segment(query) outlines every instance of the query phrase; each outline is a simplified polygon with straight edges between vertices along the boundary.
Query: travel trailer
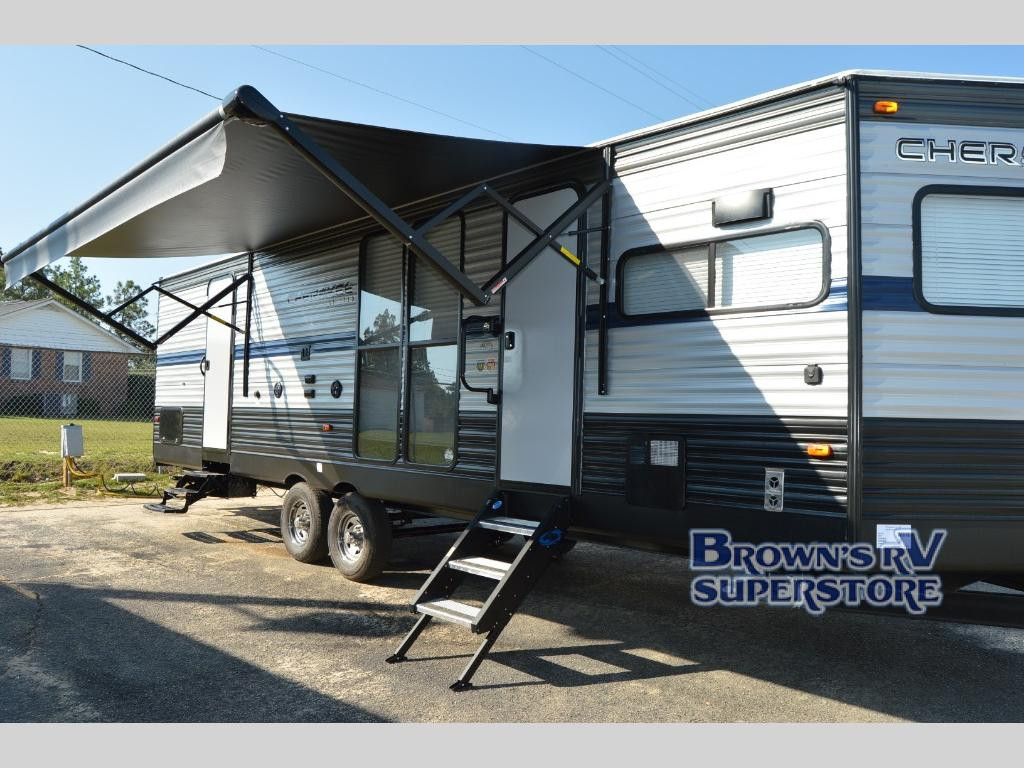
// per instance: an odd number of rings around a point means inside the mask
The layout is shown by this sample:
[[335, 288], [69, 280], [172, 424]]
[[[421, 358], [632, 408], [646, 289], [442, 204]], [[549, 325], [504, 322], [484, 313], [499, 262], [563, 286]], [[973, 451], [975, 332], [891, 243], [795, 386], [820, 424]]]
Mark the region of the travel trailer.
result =
[[[939, 527], [950, 532], [938, 562], [949, 589], [982, 578], [1021, 587], [1024, 568], [1024, 140], [1024, 80], [851, 70], [582, 147], [533, 145], [438, 136], [281, 113], [250, 86], [235, 90], [217, 110], [86, 203], [3, 257], [9, 283], [31, 276], [52, 286], [37, 270], [66, 255], [151, 258], [222, 253], [236, 254], [164, 279], [144, 292], [159, 294], [154, 459], [189, 469], [157, 510], [206, 496], [253, 493], [257, 483], [286, 489], [280, 526], [288, 550], [301, 561], [329, 556], [350, 579], [373, 579], [387, 562], [390, 540], [436, 516], [470, 522], [414, 600], [420, 619], [391, 661], [401, 661], [431, 617], [457, 622], [487, 636], [455, 687], [463, 687], [546, 564], [580, 539], [685, 553], [691, 527], [725, 528], [742, 541], [875, 541], [881, 527], [908, 523], [924, 536]], [[496, 582], [491, 598], [478, 607], [452, 598], [467, 574]], [[520, 533], [524, 543], [512, 563], [500, 560], [494, 542]]]

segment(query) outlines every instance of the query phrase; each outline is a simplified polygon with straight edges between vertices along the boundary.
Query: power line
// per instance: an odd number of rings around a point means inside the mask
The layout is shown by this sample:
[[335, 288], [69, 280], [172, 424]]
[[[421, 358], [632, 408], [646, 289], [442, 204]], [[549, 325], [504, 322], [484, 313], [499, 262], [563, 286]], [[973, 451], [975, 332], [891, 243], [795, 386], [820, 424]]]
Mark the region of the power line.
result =
[[600, 49], [620, 63], [629, 67], [650, 81], [694, 107], [698, 109], [703, 109], [704, 107], [682, 93], [666, 85], [634, 64], [624, 58], [617, 52], [606, 46], [598, 45]]
[[359, 81], [332, 71], [259, 45], [253, 45], [252, 47], [278, 57], [371, 91], [378, 94], [383, 95], [463, 124], [507, 140], [514, 140], [509, 136], [455, 116], [442, 111]]
[[710, 100], [683, 84], [667, 75], [633, 55], [619, 46], [612, 46], [617, 52], [631, 59], [636, 63], [675, 85], [698, 100], [703, 101], [707, 107], [712, 107], [715, 105]]
[[580, 74], [566, 67], [554, 60], [546, 56], [527, 46], [523, 45], [521, 47], [525, 50], [582, 81], [631, 106], [660, 121], [664, 121], [664, 118], [652, 112]]
[[183, 83], [161, 74], [157, 73], [116, 57], [110, 55], [90, 47], [80, 44], [75, 46], [105, 58], [124, 65], [136, 70], [163, 80], [173, 84], [214, 99], [218, 101], [222, 98], [201, 89]]

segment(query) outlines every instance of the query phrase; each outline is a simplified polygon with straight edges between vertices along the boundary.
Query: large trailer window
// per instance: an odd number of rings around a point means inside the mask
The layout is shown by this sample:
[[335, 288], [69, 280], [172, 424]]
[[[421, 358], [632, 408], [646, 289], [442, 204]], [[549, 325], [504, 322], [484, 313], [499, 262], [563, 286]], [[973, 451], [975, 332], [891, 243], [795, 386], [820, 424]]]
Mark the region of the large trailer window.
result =
[[386, 460], [397, 459], [399, 406], [402, 377], [401, 359], [403, 246], [390, 236], [380, 236], [364, 241], [361, 257], [359, 324], [358, 384], [356, 421], [357, 427], [355, 451], [361, 457]]
[[1014, 315], [1024, 313], [1024, 189], [933, 186], [921, 190], [915, 202], [915, 287], [919, 300], [932, 311], [978, 314], [997, 314]]
[[[458, 407], [457, 342], [461, 303], [458, 292], [431, 268], [404, 251], [402, 244], [383, 234], [365, 240], [361, 256], [357, 411], [355, 417], [357, 433], [355, 452], [362, 458], [397, 461], [401, 444], [405, 446], [404, 458], [413, 464], [448, 465], [454, 462]], [[452, 220], [427, 235], [434, 247], [460, 269], [462, 264], [463, 230], [461, 219]], [[405, 440], [400, 439], [400, 429], [405, 433]]]
[[[426, 264], [414, 259], [410, 263], [409, 350], [409, 384], [407, 458], [414, 463], [436, 465], [453, 464], [458, 411], [457, 338], [461, 301], [458, 292]], [[432, 245], [456, 267], [462, 269], [463, 227], [461, 219], [457, 217], [429, 233], [428, 238]]]
[[619, 309], [624, 316], [681, 316], [761, 309], [776, 309], [809, 306], [822, 301], [827, 293], [830, 269], [827, 231], [822, 225], [808, 225], [671, 247], [658, 246], [641, 248], [624, 253], [619, 261], [617, 285]]

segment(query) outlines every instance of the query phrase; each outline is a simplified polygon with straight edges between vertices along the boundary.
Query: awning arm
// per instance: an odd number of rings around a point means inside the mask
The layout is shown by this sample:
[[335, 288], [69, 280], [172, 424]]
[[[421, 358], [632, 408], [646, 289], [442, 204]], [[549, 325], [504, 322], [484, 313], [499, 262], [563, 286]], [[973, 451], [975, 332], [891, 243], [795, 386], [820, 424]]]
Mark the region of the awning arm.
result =
[[[227, 327], [239, 333], [243, 333], [242, 329], [216, 316], [208, 311], [208, 306], [212, 306], [209, 302], [201, 307], [195, 305], [158, 285], [154, 284], [153, 288], [159, 293], [190, 308], [193, 312], [188, 317], [186, 324], [200, 315], [204, 315], [211, 320]], [[173, 334], [169, 332], [157, 340], [157, 345], [164, 342]], [[179, 324], [182, 328], [185, 325]]]
[[606, 178], [592, 186], [584, 195], [545, 230], [541, 229], [501, 197], [496, 195], [495, 198], [508, 212], [528, 229], [535, 233], [536, 237], [505, 266], [486, 282], [486, 293], [489, 297], [501, 290], [507, 282], [524, 269], [546, 248], [552, 248], [599, 284], [603, 283], [604, 279], [582, 263], [579, 258], [556, 243], [556, 238], [600, 199], [610, 184], [610, 180]]
[[250, 86], [241, 86], [224, 100], [221, 110], [225, 118], [231, 117], [272, 126], [286, 141], [332, 184], [340, 190], [391, 234], [405, 244], [418, 256], [423, 259], [460, 292], [478, 306], [488, 303], [489, 296], [460, 270], [456, 268], [428, 242], [415, 236], [415, 229], [397, 214], [358, 179], [256, 90]]
[[[106, 313], [73, 294], [44, 276], [41, 272], [31, 274], [31, 278], [52, 292], [68, 301], [78, 308], [109, 325], [120, 333], [128, 337], [141, 346], [151, 351], [156, 350], [156, 343], [149, 340], [139, 334], [113, 317], [114, 312]], [[138, 296], [132, 298], [133, 302]]]
[[245, 332], [234, 325], [210, 313], [210, 309], [225, 296], [233, 291], [244, 282], [252, 280], [252, 276], [249, 272], [237, 278], [216, 294], [208, 299], [203, 305], [197, 306], [159, 287], [155, 288], [157, 291], [191, 308], [192, 312], [154, 342], [154, 346], [158, 346], [177, 333], [199, 316], [204, 315], [210, 319], [235, 331], [244, 334]]

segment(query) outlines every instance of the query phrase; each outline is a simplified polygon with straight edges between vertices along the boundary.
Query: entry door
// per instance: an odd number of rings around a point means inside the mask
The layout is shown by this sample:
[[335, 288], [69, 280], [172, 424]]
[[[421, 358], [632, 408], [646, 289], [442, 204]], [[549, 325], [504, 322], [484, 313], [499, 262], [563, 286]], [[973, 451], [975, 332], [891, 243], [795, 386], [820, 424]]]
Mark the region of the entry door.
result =
[[[571, 485], [573, 438], [574, 375], [576, 352], [577, 270], [548, 248], [505, 286], [505, 291], [499, 477], [503, 481], [565, 486]], [[535, 223], [546, 228], [579, 198], [575, 190], [563, 189], [519, 201], [516, 206]], [[510, 260], [532, 240], [532, 234], [509, 217], [506, 254]], [[560, 241], [575, 253], [577, 236], [566, 236]]]
[[[205, 378], [204, 385], [203, 445], [205, 449], [226, 451], [228, 447], [228, 435], [231, 395], [231, 381], [233, 350], [233, 333], [232, 329], [207, 317], [205, 357], [202, 366]], [[209, 312], [228, 322], [233, 323], [233, 296], [229, 292]], [[217, 294], [233, 281], [229, 276], [211, 281], [208, 286], [208, 298]]]

